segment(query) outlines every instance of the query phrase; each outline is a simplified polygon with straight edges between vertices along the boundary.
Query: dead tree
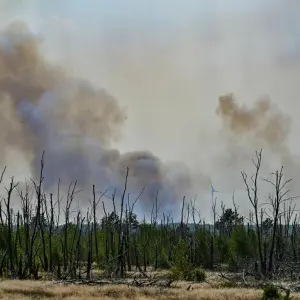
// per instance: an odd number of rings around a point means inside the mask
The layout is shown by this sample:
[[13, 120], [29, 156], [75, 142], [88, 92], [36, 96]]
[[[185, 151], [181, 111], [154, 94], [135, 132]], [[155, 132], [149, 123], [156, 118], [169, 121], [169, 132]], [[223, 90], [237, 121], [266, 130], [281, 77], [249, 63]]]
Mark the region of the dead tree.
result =
[[7, 192], [7, 197], [6, 201], [4, 198], [4, 202], [6, 207], [7, 227], [7, 250], [9, 259], [10, 267], [10, 271], [12, 276], [15, 276], [14, 260], [13, 253], [13, 246], [12, 231], [13, 231], [12, 227], [13, 223], [12, 216], [11, 202], [11, 198], [13, 190], [17, 187], [18, 183], [15, 183], [13, 176], [11, 179], [10, 186], [9, 188], [5, 188]]
[[78, 277], [81, 278], [81, 257], [82, 252], [81, 239], [82, 235], [83, 225], [85, 218], [81, 218], [79, 232], [76, 245], [76, 267], [78, 270]]
[[71, 183], [69, 186], [66, 204], [64, 213], [65, 215], [64, 234], [63, 250], [64, 270], [64, 272], [67, 272], [68, 264], [69, 249], [68, 246], [68, 231], [70, 220], [70, 209], [75, 196], [75, 191], [77, 183], [77, 181], [75, 181], [75, 184]]
[[93, 223], [94, 231], [93, 229], [94, 234], [95, 250], [96, 257], [98, 265], [99, 265], [99, 250], [97, 234], [97, 226], [96, 211], [97, 207], [96, 198], [95, 189], [95, 185], [93, 185], [93, 201], [92, 205], [93, 215]]
[[43, 175], [44, 163], [44, 150], [42, 154], [41, 163], [40, 174], [38, 183], [34, 182], [36, 181], [31, 180], [34, 186], [36, 194], [37, 201], [37, 205], [36, 212], [34, 219], [33, 232], [31, 238], [30, 244], [30, 248], [28, 262], [28, 266], [30, 274], [34, 276], [36, 279], [37, 275], [37, 269], [33, 262], [35, 258], [36, 253], [33, 252], [34, 250], [35, 241], [37, 237], [38, 232], [38, 228], [40, 227], [41, 216], [42, 196], [42, 184], [44, 179]]
[[52, 245], [54, 221], [54, 209], [53, 198], [53, 194], [50, 194], [50, 212], [49, 229], [49, 269], [51, 273], [53, 270], [53, 262], [52, 251], [53, 253]]
[[107, 190], [106, 190], [102, 193], [101, 194], [97, 202], [96, 203], [96, 198], [95, 185], [93, 185], [93, 199], [92, 203], [93, 221], [93, 228], [95, 247], [95, 253], [98, 266], [99, 266], [100, 262], [100, 259], [99, 248], [98, 240], [97, 231], [98, 233], [96, 213], [98, 205], [102, 198], [106, 194]]
[[121, 199], [120, 221], [119, 225], [118, 236], [118, 260], [117, 273], [121, 274], [120, 275], [120, 277], [124, 277], [124, 239], [125, 237], [123, 233], [123, 227], [122, 229], [123, 224], [122, 221], [124, 209], [124, 202], [127, 189], [128, 177], [129, 173], [129, 169], [127, 166], [126, 173], [124, 187]]
[[258, 179], [261, 165], [262, 157], [262, 150], [258, 151], [260, 152], [256, 151], [256, 159], [252, 161], [255, 167], [255, 173], [251, 178], [251, 186], [249, 185], [248, 178], [247, 174], [245, 172], [241, 172], [242, 177], [245, 185], [249, 201], [253, 207], [254, 211], [255, 219], [256, 232], [258, 245], [259, 258], [261, 267], [261, 270], [264, 275], [266, 274], [266, 262], [264, 258], [262, 246], [262, 237], [260, 225], [259, 214], [259, 210], [258, 187]]
[[292, 197], [286, 198], [286, 197], [289, 192], [289, 191], [286, 187], [291, 180], [291, 179], [284, 181], [283, 177], [283, 167], [281, 167], [280, 171], [275, 171], [277, 172], [270, 174], [275, 177], [274, 181], [268, 180], [270, 179], [265, 179], [265, 181], [271, 184], [274, 188], [274, 196], [273, 194], [269, 194], [269, 201], [273, 211], [273, 227], [272, 232], [271, 245], [269, 253], [268, 264], [268, 271], [270, 274], [273, 270], [273, 262], [275, 246], [275, 243], [277, 231], [280, 211], [281, 205], [286, 201], [292, 199]]
[[87, 262], [86, 277], [88, 280], [91, 279], [92, 262], [93, 250], [93, 227], [91, 224], [91, 216], [88, 211], [87, 214], [87, 226], [88, 244], [88, 253]]
[[22, 274], [19, 274], [19, 278], [25, 278], [26, 276], [28, 265], [30, 254], [30, 250], [31, 230], [30, 226], [32, 214], [31, 199], [32, 190], [30, 186], [26, 183], [25, 191], [19, 190], [18, 191], [21, 202], [23, 221], [24, 231], [25, 241], [24, 239], [25, 247], [25, 266], [22, 272]]

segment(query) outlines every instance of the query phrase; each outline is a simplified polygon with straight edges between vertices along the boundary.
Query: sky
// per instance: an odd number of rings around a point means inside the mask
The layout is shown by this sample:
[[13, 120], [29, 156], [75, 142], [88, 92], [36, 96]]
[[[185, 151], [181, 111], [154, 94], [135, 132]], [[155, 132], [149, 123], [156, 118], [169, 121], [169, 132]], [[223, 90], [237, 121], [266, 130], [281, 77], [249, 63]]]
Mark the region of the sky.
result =
[[[16, 18], [25, 21], [33, 31], [40, 35], [43, 41], [42, 47], [49, 60], [63, 66], [71, 74], [87, 79], [110, 92], [128, 112], [122, 138], [115, 143], [121, 151], [149, 149], [164, 160], [180, 160], [195, 168], [200, 168], [215, 182], [216, 188], [224, 191], [224, 197], [230, 199], [233, 188], [241, 188], [240, 170], [243, 166], [243, 157], [235, 164], [223, 164], [227, 156], [221, 129], [222, 125], [216, 113], [219, 95], [234, 93], [239, 102], [250, 106], [260, 97], [266, 95], [293, 121], [289, 138], [289, 149], [296, 155], [300, 154], [300, 146], [297, 135], [297, 129], [300, 125], [299, 111], [300, 45], [300, 3], [295, 0], [250, 1], [242, 0], [192, 0], [188, 1], [170, 0], [135, 1], [99, 0], [0, 0], [0, 26], [4, 26]], [[222, 164], [215, 163], [215, 157], [223, 157]], [[231, 179], [230, 184], [223, 177], [228, 175]]]

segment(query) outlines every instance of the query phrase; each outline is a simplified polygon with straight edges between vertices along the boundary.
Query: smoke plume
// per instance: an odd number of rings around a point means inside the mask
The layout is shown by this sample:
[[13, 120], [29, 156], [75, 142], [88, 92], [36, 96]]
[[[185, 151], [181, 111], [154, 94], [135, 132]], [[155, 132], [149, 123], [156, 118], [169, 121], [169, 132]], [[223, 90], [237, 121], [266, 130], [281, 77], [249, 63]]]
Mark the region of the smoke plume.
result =
[[[24, 24], [15, 24], [4, 29], [0, 34], [1, 134], [0, 163], [8, 165], [8, 173], [29, 178], [28, 170], [19, 163], [28, 162], [32, 174], [37, 176], [41, 154], [45, 149], [45, 186], [50, 191], [59, 178], [67, 185], [76, 178], [88, 195], [77, 196], [83, 205], [91, 194], [91, 185], [96, 184], [96, 190], [122, 190], [127, 165], [130, 169], [128, 188], [133, 199], [148, 182], [140, 202], [142, 212], [150, 211], [159, 188], [159, 202], [163, 202], [160, 212], [168, 210], [174, 214], [184, 194], [188, 197], [197, 195], [197, 205], [207, 220], [211, 211], [210, 178], [218, 192], [216, 196], [230, 207], [233, 189], [236, 190], [237, 201], [244, 214], [250, 209], [240, 173], [242, 169], [251, 175], [254, 150], [263, 148], [263, 176], [277, 169], [283, 163], [286, 177], [293, 178], [293, 194], [298, 194], [299, 160], [295, 155], [299, 153], [298, 128], [300, 59], [299, 26], [299, 2], [274, 0], [242, 2], [230, 1], [224, 5], [223, 1], [172, 1], [175, 10], [170, 10], [169, 2], [151, 1], [148, 6], [136, 1], [112, 7], [107, 1], [97, 1], [82, 10], [82, 3], [76, 0], [50, 1], [49, 4], [0, 0], [0, 24], [1, 28], [17, 17], [25, 21], [31, 30]], [[226, 92], [233, 92], [238, 101], [224, 101], [218, 104], [218, 97]], [[272, 101], [265, 99], [255, 101], [262, 93], [268, 95]], [[219, 114], [214, 113], [219, 105]], [[42, 37], [31, 32], [38, 32]]]
[[253, 108], [249, 108], [238, 104], [232, 94], [219, 97], [219, 104], [217, 112], [221, 119], [224, 126], [233, 133], [238, 136], [242, 136], [260, 141], [265, 144], [263, 148], [267, 147], [270, 150], [278, 152], [287, 151], [286, 147], [286, 143], [290, 130], [290, 121], [289, 117], [284, 115], [268, 98], [264, 98], [260, 99], [255, 103]]
[[136, 151], [122, 154], [116, 149], [112, 148], [111, 144], [121, 136], [124, 123], [127, 117], [125, 110], [121, 107], [116, 99], [103, 90], [96, 89], [88, 82], [68, 76], [64, 70], [50, 64], [40, 50], [40, 39], [32, 34], [24, 23], [14, 23], [2, 31], [0, 37], [0, 101], [1, 151], [0, 155], [2, 164], [6, 163], [5, 159], [8, 152], [13, 149], [23, 155], [29, 162], [32, 174], [35, 178], [39, 175], [41, 154], [45, 149], [45, 188], [49, 189], [55, 185], [59, 178], [66, 184], [77, 180], [80, 186], [89, 187], [94, 184], [101, 188], [121, 189], [124, 184], [126, 168], [129, 167], [129, 190], [136, 194], [145, 187], [144, 204], [148, 209], [154, 200], [158, 191], [162, 196], [162, 209], [174, 209], [174, 205], [192, 186], [192, 180], [188, 169], [182, 164], [165, 164], [157, 157], [148, 151]]
[[262, 176], [268, 176], [268, 174], [283, 166], [286, 178], [298, 178], [300, 167], [298, 157], [291, 154], [288, 144], [288, 140], [290, 133], [291, 121], [290, 117], [282, 112], [270, 99], [265, 97], [257, 100], [252, 107], [240, 104], [236, 100], [233, 94], [227, 94], [219, 97], [219, 103], [216, 113], [220, 117], [223, 127], [222, 133], [230, 134], [226, 136], [226, 146], [230, 157], [229, 161], [236, 165], [244, 165], [243, 170], [249, 163], [254, 154], [253, 149], [263, 149], [263, 157]]

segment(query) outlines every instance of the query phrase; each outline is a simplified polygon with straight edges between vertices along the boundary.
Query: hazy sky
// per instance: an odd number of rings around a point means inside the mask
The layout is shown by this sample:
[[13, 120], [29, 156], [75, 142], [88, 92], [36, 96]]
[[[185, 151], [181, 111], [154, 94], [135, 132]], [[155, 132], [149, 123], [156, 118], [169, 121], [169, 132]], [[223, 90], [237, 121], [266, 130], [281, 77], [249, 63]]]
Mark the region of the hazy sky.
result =
[[[219, 96], [232, 91], [241, 103], [249, 105], [263, 95], [268, 95], [284, 113], [289, 114], [293, 122], [290, 137], [290, 148], [293, 153], [300, 154], [300, 147], [297, 135], [297, 129], [300, 125], [298, 114], [300, 106], [298, 97], [300, 86], [300, 2], [295, 0], [256, 0], [252, 1], [238, 0], [194, 0], [186, 1], [174, 0], [128, 1], [100, 0], [0, 0], [0, 24], [3, 26], [16, 18], [26, 21], [33, 30], [44, 38], [43, 48], [48, 57], [63, 66], [75, 76], [87, 78], [116, 97], [122, 105], [126, 107], [128, 118], [122, 139], [117, 144], [122, 151], [141, 149], [149, 149], [165, 160], [181, 160], [194, 167], [199, 166], [223, 188], [222, 181], [228, 172], [239, 178], [242, 164], [217, 166], [213, 162], [215, 156], [225, 155], [219, 133], [221, 125], [216, 112]], [[234, 180], [226, 192], [230, 191], [236, 184]]]

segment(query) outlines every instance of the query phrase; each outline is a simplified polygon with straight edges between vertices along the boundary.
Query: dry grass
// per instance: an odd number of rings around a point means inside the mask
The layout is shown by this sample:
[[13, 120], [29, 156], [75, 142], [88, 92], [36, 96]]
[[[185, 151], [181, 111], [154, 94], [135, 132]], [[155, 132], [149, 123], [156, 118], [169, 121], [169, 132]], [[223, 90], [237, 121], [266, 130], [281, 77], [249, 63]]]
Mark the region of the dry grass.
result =
[[[68, 286], [44, 282], [26, 281], [4, 281], [0, 283], [0, 299], [18, 300], [41, 299], [59, 299], [80, 300], [101, 299], [105, 300], [120, 299], [127, 299], [146, 300], [150, 299], [165, 300], [211, 300], [253, 300], [260, 299], [261, 291], [246, 289], [223, 289], [211, 288], [206, 285], [194, 285], [192, 290], [186, 291], [187, 284], [182, 284], [175, 288], [162, 290], [157, 288], [147, 288], [141, 289], [122, 286], [111, 285], [102, 287], [69, 285]], [[295, 294], [293, 299], [300, 299], [300, 295]]]

